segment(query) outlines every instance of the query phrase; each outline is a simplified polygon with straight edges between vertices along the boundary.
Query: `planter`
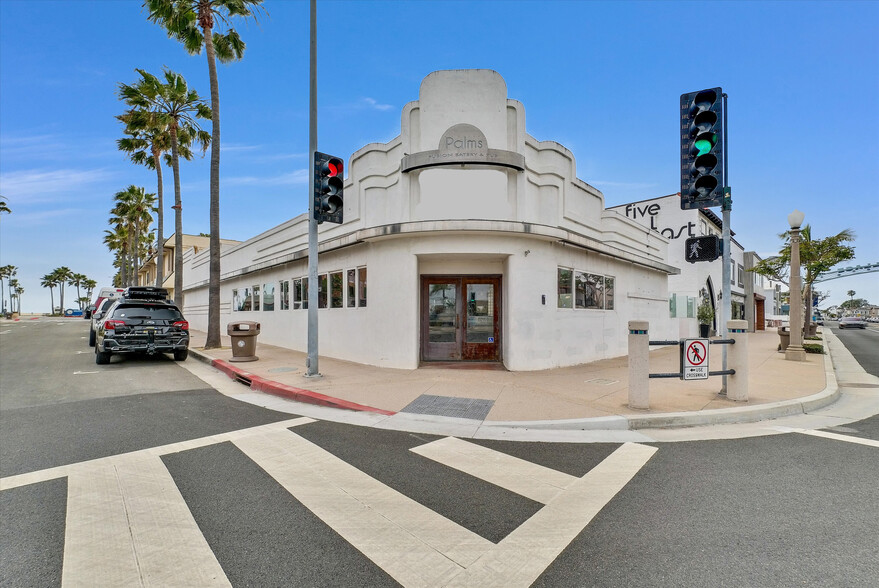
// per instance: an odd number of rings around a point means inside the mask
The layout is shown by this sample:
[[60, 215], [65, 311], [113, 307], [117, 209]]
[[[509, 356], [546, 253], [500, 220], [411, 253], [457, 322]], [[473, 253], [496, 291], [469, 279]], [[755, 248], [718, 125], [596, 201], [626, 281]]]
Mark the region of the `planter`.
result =
[[699, 327], [700, 338], [707, 338], [709, 337], [710, 329], [710, 325], [708, 324], [700, 324]]

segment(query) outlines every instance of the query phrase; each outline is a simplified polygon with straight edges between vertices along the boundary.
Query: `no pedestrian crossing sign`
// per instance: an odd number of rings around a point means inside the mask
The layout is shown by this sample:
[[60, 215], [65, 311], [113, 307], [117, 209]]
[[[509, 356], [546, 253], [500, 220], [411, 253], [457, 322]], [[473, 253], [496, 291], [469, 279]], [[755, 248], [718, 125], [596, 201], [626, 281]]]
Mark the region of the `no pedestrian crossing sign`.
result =
[[685, 339], [681, 348], [681, 380], [692, 380], [707, 379], [709, 376], [709, 339]]

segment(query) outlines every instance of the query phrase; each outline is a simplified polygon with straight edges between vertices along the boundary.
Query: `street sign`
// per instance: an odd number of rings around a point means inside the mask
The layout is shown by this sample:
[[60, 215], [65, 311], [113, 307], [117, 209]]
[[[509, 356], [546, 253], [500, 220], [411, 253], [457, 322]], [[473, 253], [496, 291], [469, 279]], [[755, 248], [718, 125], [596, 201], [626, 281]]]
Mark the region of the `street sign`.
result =
[[692, 380], [707, 379], [709, 376], [709, 339], [685, 339], [681, 348], [681, 380]]

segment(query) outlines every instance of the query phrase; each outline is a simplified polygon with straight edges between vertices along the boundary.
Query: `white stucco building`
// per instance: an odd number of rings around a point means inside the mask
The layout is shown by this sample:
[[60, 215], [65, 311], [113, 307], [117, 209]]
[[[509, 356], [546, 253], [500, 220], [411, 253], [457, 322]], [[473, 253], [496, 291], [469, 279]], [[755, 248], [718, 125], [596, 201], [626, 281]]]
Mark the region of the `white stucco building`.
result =
[[[627, 354], [627, 320], [647, 320], [660, 330], [670, 328], [668, 277], [678, 272], [668, 253], [669, 239], [632, 218], [605, 209], [603, 193], [576, 177], [575, 155], [558, 143], [535, 139], [526, 132], [524, 105], [508, 97], [505, 81], [492, 70], [458, 70], [433, 72], [423, 80], [417, 100], [403, 107], [400, 135], [387, 143], [370, 143], [352, 155], [346, 165], [343, 225], [322, 223], [319, 234], [319, 354], [384, 367], [413, 368], [430, 361], [495, 361], [512, 370], [534, 370], [570, 365]], [[305, 351], [307, 346], [307, 215], [303, 214], [222, 252], [221, 326], [233, 320], [256, 320], [262, 324], [258, 341]], [[208, 251], [187, 257], [185, 264], [185, 314], [195, 329], [207, 330]]]
[[[660, 234], [669, 240], [667, 263], [680, 269], [679, 275], [669, 275], [669, 302], [670, 330], [662, 334], [651, 327], [651, 338], [657, 338], [661, 335], [672, 339], [697, 336], [699, 331], [695, 310], [704, 299], [710, 303], [716, 313], [711, 330], [719, 332], [723, 266], [722, 258], [709, 262], [689, 263], [686, 258], [685, 243], [688, 238], [713, 234], [722, 239], [722, 220], [710, 210], [681, 210], [680, 193], [608, 208]], [[753, 252], [746, 252], [741, 244], [733, 237], [735, 233], [731, 230], [730, 283], [731, 299], [731, 318], [747, 320], [752, 331], [765, 329], [780, 312], [778, 301], [778, 287], [768, 279], [748, 271], [760, 258]]]

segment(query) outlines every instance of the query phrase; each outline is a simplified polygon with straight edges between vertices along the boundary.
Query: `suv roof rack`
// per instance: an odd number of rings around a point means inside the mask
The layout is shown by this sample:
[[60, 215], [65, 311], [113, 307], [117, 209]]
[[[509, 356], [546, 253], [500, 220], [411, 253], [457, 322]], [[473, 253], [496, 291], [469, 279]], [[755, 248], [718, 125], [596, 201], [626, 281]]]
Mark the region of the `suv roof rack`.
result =
[[155, 300], [168, 301], [168, 291], [166, 288], [154, 287], [129, 287], [125, 289], [122, 297], [126, 299], [145, 300]]

